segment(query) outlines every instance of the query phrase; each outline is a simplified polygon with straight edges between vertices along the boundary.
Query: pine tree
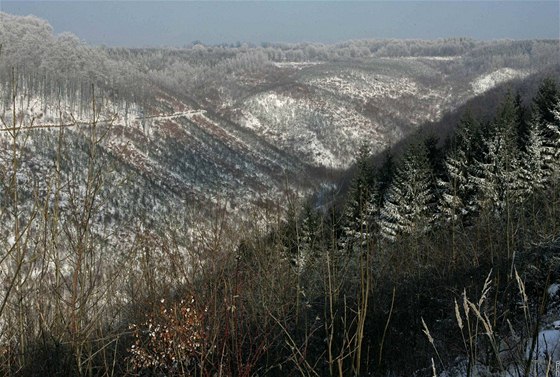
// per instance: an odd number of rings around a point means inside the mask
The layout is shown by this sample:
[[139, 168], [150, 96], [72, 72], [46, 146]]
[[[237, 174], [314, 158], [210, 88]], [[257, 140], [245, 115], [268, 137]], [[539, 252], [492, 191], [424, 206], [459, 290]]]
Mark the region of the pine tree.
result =
[[517, 139], [518, 149], [522, 152], [526, 151], [530, 130], [531, 125], [529, 123], [526, 118], [527, 114], [527, 110], [523, 105], [520, 92], [518, 91], [515, 97], [515, 106], [517, 110], [517, 118], [518, 120], [516, 134], [517, 132]]
[[304, 204], [301, 217], [300, 228], [297, 235], [298, 239], [298, 251], [294, 259], [294, 263], [298, 269], [299, 273], [303, 272], [304, 269], [316, 255], [318, 247], [320, 218], [319, 215], [313, 210], [311, 202], [308, 201]]
[[427, 153], [428, 160], [433, 173], [436, 177], [440, 177], [444, 175], [444, 155], [442, 149], [438, 146], [439, 142], [439, 138], [435, 136], [428, 136], [424, 141], [424, 145], [426, 149]]
[[558, 179], [560, 175], [560, 120], [558, 114], [560, 110], [560, 93], [555, 81], [550, 78], [544, 80], [540, 87], [538, 92], [533, 101], [532, 114], [538, 119], [544, 139], [544, 150], [543, 155], [545, 168], [549, 181]]
[[372, 162], [371, 146], [366, 142], [360, 145], [356, 159], [356, 166], [357, 170], [355, 178], [355, 185], [359, 192], [370, 190], [369, 189], [374, 186], [374, 178]]
[[447, 180], [438, 180], [438, 186], [441, 191], [441, 195], [438, 206], [438, 216], [445, 222], [456, 221], [469, 213], [468, 199], [469, 185], [471, 180], [468, 171], [467, 159], [463, 148], [455, 151], [450, 152], [445, 161], [445, 166], [447, 174]]
[[297, 272], [302, 267], [299, 246], [299, 235], [301, 228], [299, 221], [299, 201], [293, 196], [288, 194], [286, 197], [287, 201], [287, 206], [285, 216], [282, 222], [281, 230], [279, 233], [280, 238], [279, 240], [283, 247], [284, 251]]
[[285, 218], [283, 221], [281, 236], [281, 240], [284, 250], [292, 265], [296, 273], [301, 274], [316, 253], [318, 246], [320, 219], [319, 215], [313, 210], [311, 202], [308, 201], [301, 205], [299, 200], [291, 197], [288, 201]]
[[353, 201], [346, 207], [343, 231], [344, 232], [341, 246], [348, 250], [363, 251], [367, 248], [368, 243], [373, 237], [375, 233], [375, 219], [378, 209], [377, 203], [377, 198], [374, 193], [370, 193], [368, 197], [363, 196], [361, 202]]
[[395, 240], [400, 234], [421, 234], [429, 229], [433, 215], [432, 201], [433, 197], [432, 188], [433, 178], [424, 144], [419, 144], [408, 149], [396, 173], [392, 183], [386, 193], [384, 203], [380, 213], [379, 223], [381, 235], [388, 240]]
[[545, 123], [543, 126], [544, 142], [544, 150], [543, 154], [545, 162], [545, 168], [548, 172], [548, 176], [552, 179], [558, 179], [560, 176], [560, 99], [558, 99], [556, 104], [552, 110], [553, 121], [549, 123]]
[[538, 116], [534, 114], [531, 121], [527, 122], [527, 126], [524, 144], [525, 149], [521, 151], [521, 155], [517, 181], [517, 188], [521, 196], [524, 197], [531, 194], [535, 191], [544, 188], [547, 179], [550, 174], [550, 167], [546, 165], [548, 160], [547, 155], [546, 142]]
[[[379, 198], [382, 199], [390, 186], [392, 182], [395, 172], [395, 165], [393, 157], [389, 150], [384, 155], [384, 159], [382, 164], [379, 169], [377, 174], [378, 180], [377, 185]], [[380, 205], [383, 203], [379, 203]]]
[[512, 97], [508, 95], [499, 110], [496, 118], [489, 128], [488, 133], [484, 141], [484, 151], [481, 158], [476, 160], [471, 176], [478, 188], [477, 203], [480, 208], [491, 209], [496, 212], [501, 212], [511, 200], [516, 200], [516, 189], [518, 173], [518, 154], [516, 132], [518, 120], [516, 107]]
[[375, 218], [378, 207], [377, 191], [375, 187], [375, 180], [371, 163], [371, 155], [369, 145], [363, 144], [359, 150], [356, 162], [357, 171], [353, 180], [346, 204], [344, 213], [343, 226], [343, 234], [340, 240], [340, 246], [347, 250], [364, 250], [367, 246], [368, 241], [373, 237], [374, 231]]
[[554, 123], [555, 119], [554, 111], [560, 95], [556, 82], [551, 78], [547, 78], [542, 82], [536, 95], [533, 100], [533, 105], [532, 109], [533, 113], [536, 113], [545, 126], [549, 124]]
[[438, 216], [445, 222], [456, 221], [476, 215], [477, 207], [475, 202], [476, 188], [471, 171], [476, 158], [481, 155], [478, 150], [481, 144], [480, 127], [479, 123], [475, 120], [469, 112], [461, 119], [452, 142], [451, 148], [444, 162], [445, 174], [444, 178], [438, 180], [438, 185], [441, 195], [438, 205]]

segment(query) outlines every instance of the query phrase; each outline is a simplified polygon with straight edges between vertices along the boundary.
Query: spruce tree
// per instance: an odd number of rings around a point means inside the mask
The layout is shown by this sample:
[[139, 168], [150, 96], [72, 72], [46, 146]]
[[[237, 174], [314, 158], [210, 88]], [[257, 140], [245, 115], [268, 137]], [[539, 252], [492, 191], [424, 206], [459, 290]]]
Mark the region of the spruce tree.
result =
[[[384, 158], [383, 162], [378, 170], [378, 175], [377, 173], [378, 180], [377, 185], [379, 198], [382, 200], [387, 190], [390, 186], [392, 182], [396, 169], [394, 160], [392, 155], [390, 151], [386, 151], [384, 154]], [[383, 203], [379, 203], [380, 205]]]
[[318, 249], [320, 217], [313, 209], [310, 201], [307, 201], [303, 206], [297, 234], [297, 249], [293, 256], [293, 262], [299, 274], [303, 272], [306, 267], [316, 255]]
[[530, 131], [529, 129], [531, 126], [527, 120], [527, 111], [522, 102], [521, 95], [518, 90], [515, 97], [515, 106], [517, 110], [517, 117], [518, 121], [517, 126], [517, 139], [518, 147], [521, 152], [524, 152], [526, 149]]
[[480, 148], [481, 140], [479, 124], [469, 111], [461, 119], [452, 141], [450, 149], [444, 161], [445, 177], [438, 180], [438, 186], [441, 193], [438, 205], [438, 216], [445, 222], [456, 221], [474, 216], [477, 212], [477, 208], [475, 200], [476, 190], [476, 185], [473, 179], [472, 169], [477, 157], [481, 155]]
[[400, 234], [421, 234], [429, 229], [433, 218], [432, 197], [433, 177], [429, 162], [425, 145], [419, 144], [409, 148], [399, 166], [392, 182], [385, 195], [384, 203], [380, 213], [379, 223], [381, 235], [388, 240], [395, 240]]
[[494, 121], [490, 125], [484, 143], [484, 150], [481, 158], [477, 159], [471, 176], [477, 187], [477, 203], [480, 208], [490, 209], [495, 212], [501, 212], [511, 200], [516, 200], [515, 196], [518, 173], [518, 153], [516, 133], [518, 121], [518, 113], [512, 96], [508, 95], [500, 107]]
[[543, 152], [545, 163], [545, 168], [548, 172], [548, 176], [552, 179], [557, 179], [560, 175], [560, 98], [557, 102], [552, 111], [553, 118], [552, 122], [543, 124], [544, 142], [544, 152]]
[[375, 217], [377, 212], [378, 204], [377, 191], [375, 187], [375, 180], [371, 163], [371, 153], [368, 144], [363, 144], [360, 148], [356, 161], [356, 170], [345, 207], [343, 223], [343, 233], [340, 240], [341, 247], [347, 250], [363, 249], [367, 246], [367, 242], [373, 237], [374, 231]]
[[546, 141], [542, 131], [539, 118], [536, 114], [533, 114], [531, 121], [527, 122], [527, 131], [524, 143], [525, 148], [521, 153], [519, 168], [519, 174], [517, 180], [517, 188], [521, 197], [525, 197], [540, 189], [544, 188], [547, 179], [550, 174], [550, 167], [546, 165], [550, 158], [547, 155]]
[[557, 84], [553, 78], [547, 78], [542, 82], [536, 95], [533, 100], [533, 104], [532, 111], [543, 121], [543, 125], [554, 123], [555, 119], [554, 113], [555, 107], [559, 99], [560, 95]]
[[444, 175], [444, 155], [442, 149], [438, 146], [439, 142], [439, 138], [433, 135], [427, 137], [424, 141], [424, 145], [426, 149], [427, 153], [428, 160], [433, 173], [435, 177], [440, 177]]
[[557, 109], [557, 105], [560, 100], [560, 94], [555, 81], [551, 78], [547, 78], [542, 82], [536, 95], [533, 100], [532, 109], [532, 119], [538, 122], [545, 140], [545, 148], [544, 157], [546, 161], [547, 169], [551, 170], [555, 170], [555, 163], [558, 146], [557, 142], [559, 126], [554, 113]]

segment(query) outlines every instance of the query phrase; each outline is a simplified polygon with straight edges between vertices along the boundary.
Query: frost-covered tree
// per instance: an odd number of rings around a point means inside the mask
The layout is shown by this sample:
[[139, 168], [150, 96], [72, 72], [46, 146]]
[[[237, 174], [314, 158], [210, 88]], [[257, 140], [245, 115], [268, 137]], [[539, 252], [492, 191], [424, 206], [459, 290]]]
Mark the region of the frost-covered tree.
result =
[[430, 168], [426, 148], [422, 143], [411, 147], [406, 153], [398, 168], [392, 183], [386, 192], [383, 206], [380, 211], [379, 223], [381, 235], [386, 239], [395, 240], [400, 234], [419, 234], [429, 230], [433, 217], [433, 194], [432, 190], [433, 176]]
[[371, 155], [370, 148], [366, 143], [360, 147], [356, 161], [356, 166], [357, 170], [351, 186], [344, 212], [343, 227], [342, 226], [343, 233], [340, 239], [340, 246], [347, 250], [363, 251], [366, 247], [368, 242], [372, 238], [375, 231], [375, 219], [378, 209], [378, 200], [377, 191], [375, 187], [375, 181], [371, 164]]
[[347, 250], [362, 251], [366, 248], [368, 243], [375, 234], [375, 218], [378, 212], [377, 197], [376, 192], [368, 192], [368, 195], [362, 195], [359, 201], [353, 200], [347, 204], [344, 215], [344, 219], [343, 234], [341, 240], [341, 246]]
[[447, 174], [447, 180], [438, 180], [438, 186], [442, 192], [438, 206], [438, 215], [443, 222], [456, 221], [471, 213], [475, 212], [476, 208], [471, 199], [471, 195], [474, 186], [469, 172], [469, 166], [463, 149], [450, 152], [445, 161], [445, 166]]
[[553, 120], [549, 122], [544, 121], [543, 132], [545, 134], [544, 141], [544, 150], [543, 152], [545, 168], [549, 176], [556, 180], [560, 175], [560, 99], [558, 99], [556, 104], [552, 110]]
[[474, 215], [477, 211], [475, 199], [476, 189], [476, 185], [472, 177], [471, 171], [479, 151], [478, 151], [481, 141], [480, 128], [479, 124], [469, 112], [460, 121], [449, 152], [444, 161], [445, 178], [438, 181], [438, 186], [441, 191], [438, 206], [438, 215], [443, 222], [456, 221]]
[[477, 205], [482, 209], [491, 209], [500, 213], [511, 200], [517, 200], [517, 181], [519, 165], [516, 133], [518, 118], [518, 113], [512, 96], [508, 95], [498, 111], [496, 119], [490, 125], [484, 143], [484, 150], [482, 156], [475, 162], [471, 177], [478, 187], [477, 198]]
[[[560, 168], [560, 102], [559, 93], [555, 81], [551, 79], [545, 79], [542, 83], [537, 94], [534, 98], [530, 121], [525, 123], [525, 127], [519, 127], [526, 132], [517, 135], [522, 141], [520, 151], [520, 158], [517, 185], [518, 194], [523, 197], [537, 190], [544, 188], [548, 180], [553, 179]], [[520, 118], [519, 122], [523, 123]]]
[[425, 139], [424, 144], [426, 148], [428, 160], [434, 176], [442, 176], [444, 169], [444, 156], [442, 148], [439, 147], [439, 137], [431, 135]]
[[545, 187], [546, 181], [550, 174], [549, 158], [553, 156], [547, 156], [546, 140], [543, 134], [538, 115], [533, 114], [531, 121], [527, 122], [526, 134], [526, 138], [523, 144], [524, 148], [520, 155], [520, 160], [516, 188], [523, 197]]

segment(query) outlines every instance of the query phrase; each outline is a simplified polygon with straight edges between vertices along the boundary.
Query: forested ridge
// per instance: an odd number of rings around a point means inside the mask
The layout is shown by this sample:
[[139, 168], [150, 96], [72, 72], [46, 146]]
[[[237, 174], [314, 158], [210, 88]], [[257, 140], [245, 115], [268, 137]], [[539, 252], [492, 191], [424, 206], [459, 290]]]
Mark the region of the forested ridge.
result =
[[[558, 45], [556, 40], [496, 41], [480, 41], [467, 38], [454, 38], [434, 40], [358, 40], [329, 45], [316, 43], [264, 43], [257, 45], [244, 43], [217, 45], [205, 45], [199, 41], [187, 43], [181, 48], [115, 48], [89, 46], [71, 33], [54, 34], [53, 29], [47, 21], [33, 16], [22, 17], [0, 12], [0, 42], [2, 49], [0, 72], [3, 83], [9, 82], [11, 69], [15, 66], [20, 74], [31, 76], [35, 82], [40, 83], [54, 93], [61, 90], [76, 94], [76, 87], [93, 82], [98, 87], [111, 92], [113, 97], [143, 103], [152, 100], [157, 93], [154, 88], [164, 88], [200, 101], [218, 95], [222, 101], [230, 100], [237, 95], [243, 95], [267, 75], [274, 77], [279, 64], [306, 63], [329, 63], [352, 62], [358, 66], [370, 59], [411, 58], [435, 58], [434, 63], [452, 61], [449, 65], [442, 64], [445, 73], [459, 79], [505, 67], [513, 69], [530, 70], [557, 64]], [[82, 99], [85, 106], [90, 102], [86, 94]]]

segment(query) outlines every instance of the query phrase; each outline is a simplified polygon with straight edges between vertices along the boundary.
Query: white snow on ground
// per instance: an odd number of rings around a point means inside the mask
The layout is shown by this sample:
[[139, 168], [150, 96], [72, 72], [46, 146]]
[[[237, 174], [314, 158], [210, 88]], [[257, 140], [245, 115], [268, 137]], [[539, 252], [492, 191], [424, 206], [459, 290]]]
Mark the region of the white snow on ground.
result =
[[[169, 120], [176, 119], [181, 117], [185, 117], [189, 119], [192, 119], [192, 117], [197, 116], [205, 116], [206, 111], [204, 110], [188, 110], [190, 111], [177, 112], [170, 114], [161, 114], [157, 116], [154, 116], [146, 117], [146, 119], [159, 120]], [[143, 118], [141, 117], [137, 117], [137, 120], [141, 120]]]
[[396, 99], [408, 95], [412, 96], [418, 94], [419, 88], [415, 82], [405, 77], [390, 77], [385, 75], [360, 72], [351, 70], [336, 75], [318, 78], [309, 81], [310, 84], [333, 93], [345, 95], [355, 100], [358, 100], [364, 103], [373, 98], [387, 98]]
[[[531, 358], [533, 360], [546, 360], [550, 359], [555, 360], [560, 360], [560, 331], [555, 329], [549, 329], [541, 331], [540, 330], [534, 351]], [[530, 357], [531, 355], [530, 343], [527, 348], [526, 356]]]
[[417, 110], [406, 120], [407, 124], [414, 126], [440, 118], [449, 92], [430, 88], [407, 77], [397, 77], [354, 69], [346, 69], [326, 76], [305, 78], [303, 84], [314, 89], [303, 95], [289, 91], [278, 92], [273, 90], [259, 93], [246, 99], [237, 111], [236, 122], [243, 126], [256, 132], [268, 141], [296, 155], [306, 162], [318, 166], [341, 168], [347, 167], [352, 163], [358, 144], [363, 140], [370, 140], [375, 151], [381, 150], [392, 140], [398, 140], [402, 135], [402, 129], [394, 126], [403, 120], [401, 114], [403, 108], [414, 106]]
[[357, 140], [369, 139], [381, 146], [384, 142], [383, 138], [379, 136], [375, 125], [355, 109], [341, 103], [320, 101], [313, 98], [295, 98], [273, 92], [266, 92], [255, 96], [248, 100], [240, 111], [237, 121], [240, 125], [255, 131], [271, 142], [280, 147], [294, 152], [307, 162], [315, 165], [338, 168], [350, 165], [353, 161]]
[[257, 117], [252, 114], [251, 112], [247, 111], [241, 110], [241, 115], [240, 122], [241, 126], [248, 128], [252, 130], [258, 130], [262, 128], [263, 128], [263, 126]]
[[485, 92], [502, 83], [518, 78], [523, 78], [527, 76], [531, 72], [517, 70], [510, 68], [502, 68], [493, 72], [482, 76], [476, 79], [472, 84], [472, 89], [475, 95], [479, 95]]

